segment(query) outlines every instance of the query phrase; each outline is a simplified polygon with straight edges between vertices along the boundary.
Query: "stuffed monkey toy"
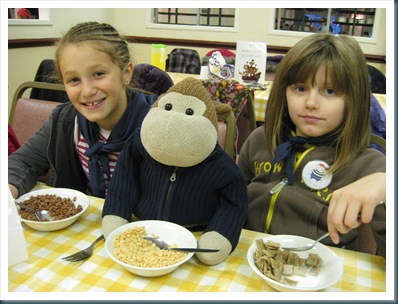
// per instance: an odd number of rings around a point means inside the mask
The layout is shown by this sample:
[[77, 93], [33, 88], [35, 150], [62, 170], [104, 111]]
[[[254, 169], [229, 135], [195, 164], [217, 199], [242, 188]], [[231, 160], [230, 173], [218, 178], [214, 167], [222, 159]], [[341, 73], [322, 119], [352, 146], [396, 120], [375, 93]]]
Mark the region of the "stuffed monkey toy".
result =
[[208, 265], [215, 265], [225, 260], [237, 245], [247, 213], [247, 190], [244, 176], [233, 160], [217, 143], [218, 119], [225, 119], [231, 110], [230, 106], [220, 103], [215, 105], [206, 89], [200, 80], [193, 78], [187, 78], [172, 87], [155, 102], [143, 122], [140, 130], [132, 135], [121, 153], [109, 187], [103, 210], [102, 230], [106, 238], [113, 229], [131, 221], [133, 217], [142, 220], [163, 220], [173, 222], [183, 226], [192, 231], [203, 231], [198, 241], [198, 248], [217, 248], [220, 252], [212, 253], [196, 253], [197, 259]]

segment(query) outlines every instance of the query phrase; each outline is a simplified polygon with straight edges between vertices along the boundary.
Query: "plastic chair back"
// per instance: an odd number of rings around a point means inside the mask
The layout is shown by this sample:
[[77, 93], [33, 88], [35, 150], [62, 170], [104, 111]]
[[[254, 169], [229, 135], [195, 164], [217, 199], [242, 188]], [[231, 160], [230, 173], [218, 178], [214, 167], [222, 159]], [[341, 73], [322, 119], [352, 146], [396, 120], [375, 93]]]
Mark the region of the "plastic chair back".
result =
[[44, 122], [50, 115], [54, 108], [62, 103], [58, 102], [46, 101], [42, 100], [28, 99], [20, 98], [17, 103], [13, 119], [12, 127], [21, 145], [25, 143], [30, 136], [37, 132]]
[[[218, 124], [218, 142], [219, 144], [226, 152], [231, 158], [235, 159], [236, 155], [235, 150], [236, 126], [235, 115], [231, 112], [226, 121], [219, 121]], [[218, 101], [214, 101], [215, 104]]]
[[254, 90], [248, 90], [245, 94], [246, 99], [246, 103], [236, 118], [237, 132], [238, 132], [237, 137], [237, 145], [236, 147], [237, 153], [238, 155], [243, 144], [252, 131], [256, 128], [256, 121], [254, 105]]
[[21, 145], [25, 143], [28, 138], [36, 132], [50, 115], [53, 109], [57, 106], [61, 104], [61, 102], [24, 98], [22, 97], [25, 91], [31, 88], [48, 89], [59, 91], [63, 91], [65, 86], [58, 84], [51, 84], [39, 82], [26, 82], [18, 87], [14, 95], [9, 117], [9, 123], [12, 127]]

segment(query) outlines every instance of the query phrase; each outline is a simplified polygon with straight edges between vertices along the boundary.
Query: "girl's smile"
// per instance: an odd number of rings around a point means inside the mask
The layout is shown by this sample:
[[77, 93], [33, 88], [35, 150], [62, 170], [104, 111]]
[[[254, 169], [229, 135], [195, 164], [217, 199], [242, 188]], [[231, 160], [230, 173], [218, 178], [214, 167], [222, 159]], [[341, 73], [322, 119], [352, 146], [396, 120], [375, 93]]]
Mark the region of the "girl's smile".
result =
[[95, 101], [92, 101], [84, 103], [81, 104], [86, 107], [88, 109], [95, 109], [99, 108], [97, 106], [103, 105], [101, 104], [107, 99], [105, 98]]

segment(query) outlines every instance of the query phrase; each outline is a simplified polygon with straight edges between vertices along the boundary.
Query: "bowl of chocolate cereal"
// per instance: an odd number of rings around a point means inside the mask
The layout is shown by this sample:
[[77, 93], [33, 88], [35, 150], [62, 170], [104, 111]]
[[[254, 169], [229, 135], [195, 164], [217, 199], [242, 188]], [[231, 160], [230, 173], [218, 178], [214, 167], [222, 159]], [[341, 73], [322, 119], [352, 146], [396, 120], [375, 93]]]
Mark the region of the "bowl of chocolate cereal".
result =
[[173, 250], [161, 250], [152, 242], [143, 238], [145, 236], [157, 237], [165, 241], [173, 247], [181, 247], [197, 248], [197, 242], [195, 236], [186, 228], [177, 224], [170, 222], [158, 220], [143, 220], [126, 224], [112, 231], [106, 239], [105, 246], [106, 251], [109, 257], [118, 264], [127, 270], [136, 275], [147, 277], [155, 277], [167, 274], [175, 270], [181, 265], [188, 261], [193, 255], [193, 253], [182, 252]]
[[310, 292], [322, 290], [333, 285], [341, 279], [343, 272], [343, 264], [341, 259], [333, 251], [323, 244], [318, 243], [312, 249], [304, 251], [291, 251], [280, 247], [296, 247], [311, 244], [315, 241], [301, 236], [289, 235], [275, 235], [266, 237], [262, 239], [256, 239], [248, 250], [247, 255], [248, 262], [253, 271], [273, 288], [279, 291], [287, 291], [296, 292], [305, 291]]
[[88, 209], [90, 202], [89, 198], [83, 193], [76, 190], [64, 188], [51, 188], [45, 189], [35, 190], [25, 194], [15, 200], [16, 203], [21, 203], [36, 210], [48, 210], [50, 213], [51, 221], [39, 221], [31, 210], [16, 205], [22, 222], [32, 228], [41, 231], [53, 231], [62, 229], [71, 225]]

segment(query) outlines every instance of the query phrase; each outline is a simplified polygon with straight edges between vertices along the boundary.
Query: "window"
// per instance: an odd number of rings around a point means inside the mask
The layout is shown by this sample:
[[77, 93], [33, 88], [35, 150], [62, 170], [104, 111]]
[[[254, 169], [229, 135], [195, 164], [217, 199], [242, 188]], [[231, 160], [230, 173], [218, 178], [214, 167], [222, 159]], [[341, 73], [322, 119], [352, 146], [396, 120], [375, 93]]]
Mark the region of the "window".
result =
[[42, 8], [8, 8], [8, 25], [45, 25], [52, 24], [50, 18], [50, 9]]
[[37, 8], [9, 8], [8, 11], [8, 19], [39, 19], [39, 9]]
[[275, 12], [275, 29], [280, 30], [285, 30], [307, 32], [317, 32], [315, 31], [329, 32], [335, 34], [349, 34], [347, 35], [371, 38], [373, 33], [374, 22], [376, 14], [376, 8], [290, 8], [277, 8]]
[[152, 15], [152, 23], [156, 24], [175, 25], [200, 26], [203, 27], [218, 27], [233, 28], [235, 25], [235, 8], [154, 8]]

